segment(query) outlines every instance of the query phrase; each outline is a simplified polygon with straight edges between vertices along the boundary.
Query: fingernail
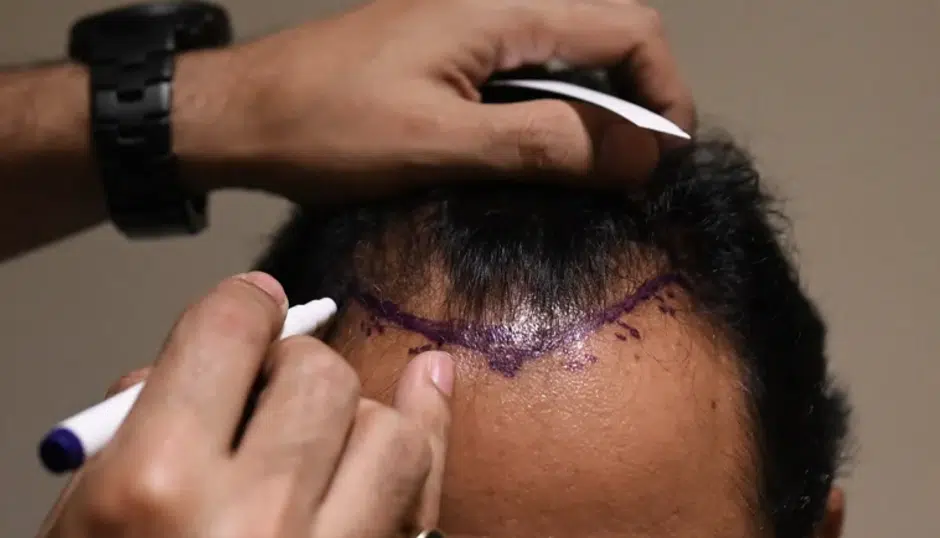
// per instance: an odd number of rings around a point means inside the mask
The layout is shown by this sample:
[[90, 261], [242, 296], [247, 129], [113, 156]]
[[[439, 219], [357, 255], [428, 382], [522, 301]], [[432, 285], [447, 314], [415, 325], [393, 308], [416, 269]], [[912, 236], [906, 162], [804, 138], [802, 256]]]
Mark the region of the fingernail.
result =
[[454, 362], [452, 358], [448, 353], [442, 352], [431, 352], [428, 363], [428, 370], [430, 378], [439, 391], [446, 396], [451, 396], [454, 384]]
[[235, 277], [255, 286], [268, 295], [279, 305], [286, 311], [288, 302], [285, 291], [279, 282], [273, 277], [264, 272], [256, 271], [246, 273]]
[[134, 370], [124, 375], [114, 382], [108, 389], [106, 393], [106, 397], [111, 397], [141, 382], [146, 380], [149, 375], [151, 369], [149, 366]]

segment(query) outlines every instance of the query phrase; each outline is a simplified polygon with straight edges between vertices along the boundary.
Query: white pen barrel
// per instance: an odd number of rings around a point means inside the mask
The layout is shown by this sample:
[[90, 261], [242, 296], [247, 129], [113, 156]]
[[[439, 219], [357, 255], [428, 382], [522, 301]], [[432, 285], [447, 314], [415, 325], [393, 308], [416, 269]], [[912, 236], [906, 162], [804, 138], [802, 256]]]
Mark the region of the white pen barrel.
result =
[[59, 424], [60, 428], [68, 429], [79, 439], [87, 456], [95, 454], [109, 442], [116, 432], [116, 426], [122, 423], [132, 408], [144, 386], [143, 381], [73, 416]]

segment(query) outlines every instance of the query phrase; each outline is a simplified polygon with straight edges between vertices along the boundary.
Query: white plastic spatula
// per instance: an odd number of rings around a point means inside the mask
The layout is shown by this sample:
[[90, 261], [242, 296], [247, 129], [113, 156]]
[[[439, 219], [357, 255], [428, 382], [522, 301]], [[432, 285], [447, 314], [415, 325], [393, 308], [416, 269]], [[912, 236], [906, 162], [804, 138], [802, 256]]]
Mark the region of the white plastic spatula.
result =
[[637, 105], [604, 93], [566, 82], [552, 80], [530, 79], [510, 79], [494, 81], [488, 84], [494, 86], [510, 86], [537, 90], [581, 101], [601, 107], [614, 113], [637, 126], [650, 130], [671, 135], [689, 140], [690, 135], [669, 120]]

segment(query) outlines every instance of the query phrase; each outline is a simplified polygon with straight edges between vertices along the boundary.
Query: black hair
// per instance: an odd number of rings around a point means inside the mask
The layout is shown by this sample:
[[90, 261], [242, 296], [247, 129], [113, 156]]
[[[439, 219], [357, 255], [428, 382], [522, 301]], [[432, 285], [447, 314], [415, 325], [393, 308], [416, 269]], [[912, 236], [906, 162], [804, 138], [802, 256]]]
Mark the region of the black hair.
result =
[[[661, 253], [668, 270], [681, 274], [698, 309], [730, 339], [742, 363], [758, 452], [760, 506], [778, 538], [808, 538], [824, 513], [827, 496], [839, 466], [847, 433], [848, 407], [843, 394], [830, 382], [825, 351], [825, 324], [807, 296], [781, 243], [782, 220], [749, 157], [732, 143], [720, 139], [695, 143], [667, 158], [641, 193], [620, 196], [550, 184], [497, 184], [452, 186], [371, 203], [328, 210], [320, 208], [300, 209], [279, 234], [258, 266], [280, 280], [292, 301], [303, 302], [326, 295], [344, 301], [363, 278], [382, 285], [390, 293], [401, 296], [424, 286], [427, 267], [439, 260], [449, 282], [448, 299], [476, 313], [504, 307], [514, 296], [549, 311], [556, 305], [582, 304], [588, 311], [604, 300], [605, 285]], [[382, 244], [398, 236], [395, 264], [382, 255]], [[360, 255], [364, 244], [374, 248], [373, 257]]]
[[763, 529], [768, 524], [776, 538], [810, 538], [825, 512], [827, 498], [842, 459], [848, 428], [849, 408], [844, 394], [831, 382], [825, 350], [826, 325], [803, 289], [782, 241], [786, 222], [749, 156], [726, 137], [696, 141], [666, 157], [647, 184], [628, 193], [599, 192], [550, 182], [460, 184], [410, 193], [401, 197], [333, 208], [300, 208], [281, 230], [257, 267], [278, 278], [294, 303], [329, 295], [343, 302], [356, 287], [367, 283], [381, 285], [384, 292], [402, 297], [424, 287], [431, 265], [445, 273], [447, 299], [473, 317], [501, 309], [519, 300], [550, 313], [559, 305], [579, 305], [589, 312], [606, 300], [611, 283], [648, 271], [651, 264], [682, 276], [697, 311], [728, 338], [738, 357], [749, 402], [758, 474], [757, 493]]

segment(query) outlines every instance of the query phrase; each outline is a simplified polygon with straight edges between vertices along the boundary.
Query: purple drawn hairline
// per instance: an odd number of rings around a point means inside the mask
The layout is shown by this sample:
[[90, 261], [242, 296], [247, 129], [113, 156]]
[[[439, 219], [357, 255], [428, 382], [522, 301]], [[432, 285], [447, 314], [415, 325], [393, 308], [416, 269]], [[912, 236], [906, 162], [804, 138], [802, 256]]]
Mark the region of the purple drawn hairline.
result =
[[[460, 320], [438, 321], [422, 318], [406, 312], [398, 305], [365, 292], [354, 293], [354, 298], [370, 313], [371, 325], [363, 323], [361, 327], [368, 337], [375, 330], [379, 333], [385, 331], [382, 322], [426, 337], [431, 344], [412, 349], [410, 353], [418, 353], [447, 345], [459, 346], [486, 357], [489, 368], [508, 377], [514, 377], [525, 363], [559, 349], [576, 343], [606, 324], [616, 323], [622, 330], [616, 334], [619, 340], [641, 339], [641, 334], [637, 329], [620, 320], [622, 316], [634, 310], [641, 304], [654, 298], [660, 299], [660, 311], [674, 316], [675, 309], [664, 305], [664, 300], [658, 294], [668, 285], [681, 282], [681, 277], [675, 274], [665, 274], [648, 280], [624, 299], [596, 313], [587, 316], [581, 320], [556, 331], [539, 330], [537, 335], [523, 335], [506, 325], [483, 326]], [[597, 361], [597, 357], [589, 355], [580, 360], [566, 365], [570, 370], [578, 370]]]

